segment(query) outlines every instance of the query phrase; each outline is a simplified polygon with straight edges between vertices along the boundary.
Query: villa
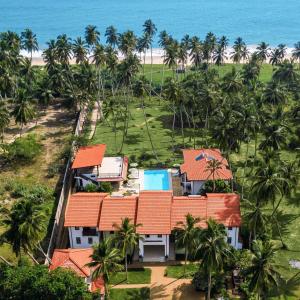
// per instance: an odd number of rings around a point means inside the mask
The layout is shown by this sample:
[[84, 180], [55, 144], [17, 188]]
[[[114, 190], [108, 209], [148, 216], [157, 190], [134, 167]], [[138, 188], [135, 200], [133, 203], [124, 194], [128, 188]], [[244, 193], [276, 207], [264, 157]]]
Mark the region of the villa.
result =
[[205, 196], [174, 196], [172, 191], [153, 191], [145, 190], [134, 196], [112, 196], [105, 193], [77, 193], [70, 196], [66, 209], [64, 226], [68, 229], [70, 247], [74, 249], [87, 248], [100, 241], [104, 238], [113, 234], [115, 230], [114, 224], [120, 224], [122, 218], [128, 217], [136, 224], [142, 224], [136, 228], [141, 237], [138, 248], [135, 252], [133, 259], [146, 262], [153, 261], [158, 261], [175, 260], [177, 255], [181, 254], [182, 249], [176, 249], [173, 232], [178, 222], [183, 221], [188, 213], [201, 218], [200, 227], [204, 227], [207, 219], [212, 218], [226, 227], [227, 235], [227, 242], [237, 249], [241, 249], [242, 245], [239, 239], [239, 230], [241, 223], [240, 205], [239, 196], [233, 193], [212, 193]]
[[127, 177], [128, 161], [128, 157], [105, 157], [106, 145], [104, 144], [99, 144], [97, 145], [80, 147], [76, 155], [72, 165], [72, 170], [74, 170], [77, 188], [80, 190], [84, 189], [85, 186], [92, 183], [97, 185], [102, 182], [109, 182], [114, 183], [120, 185]]
[[[180, 167], [180, 171], [181, 183], [183, 191], [183, 194], [188, 194], [197, 195], [204, 186], [205, 182], [208, 180], [223, 180], [227, 181], [231, 180], [233, 176], [228, 164], [227, 160], [223, 157], [219, 149], [200, 149], [196, 150], [192, 149], [184, 149], [183, 152], [184, 163]], [[213, 172], [209, 168], [209, 161], [214, 159], [221, 163], [220, 167]]]
[[49, 267], [50, 270], [53, 270], [59, 267], [64, 268], [70, 269], [75, 272], [78, 276], [82, 277], [88, 286], [89, 290], [92, 292], [100, 292], [101, 295], [104, 295], [104, 282], [102, 278], [99, 278], [93, 281], [91, 277], [92, 272], [91, 268], [90, 268], [85, 265], [91, 261], [91, 256], [93, 251], [91, 247], [86, 249], [55, 249], [52, 259], [52, 262]]

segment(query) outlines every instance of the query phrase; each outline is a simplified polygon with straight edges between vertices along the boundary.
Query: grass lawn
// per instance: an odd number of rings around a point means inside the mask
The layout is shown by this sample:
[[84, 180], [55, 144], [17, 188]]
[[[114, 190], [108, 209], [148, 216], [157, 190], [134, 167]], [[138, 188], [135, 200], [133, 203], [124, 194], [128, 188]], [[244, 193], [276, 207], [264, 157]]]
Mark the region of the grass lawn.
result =
[[[182, 156], [181, 149], [184, 148], [180, 128], [176, 128], [174, 139], [175, 141], [175, 152], [173, 152], [172, 141], [172, 112], [164, 101], [159, 102], [157, 98], [146, 101], [146, 112], [149, 129], [155, 149], [157, 149], [160, 165], [171, 166], [182, 161]], [[151, 145], [148, 137], [144, 117], [138, 100], [134, 100], [130, 105], [131, 117], [129, 121], [128, 135], [126, 139], [122, 152], [132, 160], [138, 162], [145, 167], [155, 167], [158, 163], [153, 154], [151, 149]], [[121, 146], [123, 131], [123, 122], [117, 122], [116, 141], [115, 138], [111, 118], [105, 121], [98, 123], [94, 137], [92, 141], [93, 144], [104, 143], [107, 145], [106, 155], [114, 155], [118, 154]], [[193, 142], [192, 138], [193, 134], [192, 129], [185, 129], [185, 148], [193, 147]], [[196, 138], [196, 143], [197, 147], [204, 143], [199, 134]]]
[[[129, 269], [128, 272], [128, 284], [147, 284], [151, 282], [151, 269], [147, 268], [138, 268], [134, 269]], [[126, 273], [124, 272], [119, 272], [110, 277], [110, 284], [113, 285], [121, 284], [126, 283]]]
[[[184, 274], [184, 266], [183, 264], [179, 264], [181, 265], [167, 266], [166, 271], [166, 276], [172, 278], [183, 278]], [[195, 263], [188, 263], [186, 267], [186, 274], [185, 278], [192, 278], [195, 272], [197, 272], [199, 268], [199, 265]]]
[[110, 292], [110, 299], [113, 300], [146, 300], [150, 299], [150, 289], [146, 287], [142, 288], [138, 288], [118, 289], [111, 289]]
[[[152, 74], [153, 82], [157, 84], [161, 84], [162, 80], [163, 70], [163, 65], [161, 64], [154, 64], [152, 70]], [[261, 82], [266, 82], [270, 80], [272, 76], [272, 74], [273, 66], [269, 64], [263, 64], [261, 69], [260, 78]], [[218, 66], [212, 66], [219, 71], [220, 77], [223, 77], [226, 73], [230, 72], [233, 66], [238, 70], [242, 70], [243, 64], [224, 64], [226, 65]], [[174, 76], [172, 70], [170, 70], [165, 65], [164, 78], [170, 77]], [[145, 76], [149, 79], [150, 79], [151, 69], [151, 65], [147, 64], [149, 65], [145, 65]], [[140, 74], [143, 74], [142, 70]]]

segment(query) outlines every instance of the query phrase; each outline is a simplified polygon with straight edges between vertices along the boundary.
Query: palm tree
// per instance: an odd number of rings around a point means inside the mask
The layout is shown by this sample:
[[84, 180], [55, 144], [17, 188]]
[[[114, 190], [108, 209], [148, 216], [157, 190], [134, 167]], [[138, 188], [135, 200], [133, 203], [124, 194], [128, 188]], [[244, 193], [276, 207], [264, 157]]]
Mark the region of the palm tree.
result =
[[100, 37], [100, 33], [97, 29], [97, 26], [91, 25], [87, 25], [85, 29], [85, 40], [88, 46], [91, 48], [97, 44], [99, 43]]
[[165, 64], [170, 68], [173, 70], [173, 76], [174, 76], [177, 65], [178, 56], [179, 46], [178, 41], [174, 40], [167, 45], [167, 46], [165, 50], [165, 54], [164, 63]]
[[15, 120], [16, 123], [20, 124], [21, 128], [20, 135], [21, 135], [24, 124], [25, 125], [31, 120], [35, 117], [35, 113], [34, 109], [30, 102], [30, 98], [27, 91], [23, 89], [19, 89], [15, 100], [15, 105], [13, 110], [11, 114], [14, 116]]
[[145, 67], [146, 51], [149, 49], [150, 45], [151, 42], [148, 34], [146, 32], [142, 37], [138, 38], [137, 43], [137, 50], [141, 55], [143, 52], [143, 75], [145, 72]]
[[233, 52], [231, 52], [231, 56], [230, 58], [236, 63], [240, 63], [241, 60], [243, 55], [243, 48], [245, 47], [245, 43], [241, 37], [238, 37], [235, 41], [233, 47]]
[[274, 106], [281, 105], [286, 103], [286, 93], [287, 93], [283, 86], [279, 83], [275, 81], [271, 81], [267, 86], [263, 93], [263, 98], [264, 102], [271, 104]]
[[276, 48], [272, 50], [269, 56], [270, 56], [269, 63], [271, 63], [273, 65], [277, 65], [281, 62], [281, 58], [280, 49]]
[[56, 46], [56, 52], [57, 58], [60, 63], [65, 66], [69, 66], [69, 62], [72, 56], [72, 45], [70, 41], [70, 37], [69, 39], [66, 34], [62, 34], [57, 37]]
[[266, 229], [267, 225], [269, 221], [269, 217], [266, 213], [261, 204], [258, 200], [254, 201], [250, 201], [245, 199], [243, 200], [244, 202], [245, 212], [243, 216], [243, 220], [244, 220], [248, 227], [250, 232], [249, 241], [249, 245], [251, 244], [252, 240], [256, 240], [257, 238], [257, 233], [264, 233]]
[[226, 58], [227, 58], [222, 47], [219, 45], [218, 45], [213, 54], [213, 60], [215, 64], [219, 66], [223, 64]]
[[215, 35], [211, 32], [207, 33], [207, 34], [203, 44], [203, 56], [205, 60], [209, 63], [212, 57], [212, 55], [216, 48], [217, 40]]
[[[159, 33], [159, 42], [158, 40], [159, 45], [163, 50], [163, 61], [165, 60], [166, 48], [169, 43], [171, 39], [171, 38], [167, 33], [165, 30]], [[162, 92], [162, 88], [164, 83], [165, 67], [165, 64], [163, 64], [162, 78], [161, 81], [161, 89], [160, 89]]]
[[153, 154], [156, 158], [156, 159], [159, 163], [159, 160], [156, 149], [155, 149], [151, 135], [148, 123], [147, 115], [145, 109], [145, 102], [144, 100], [146, 95], [149, 95], [149, 98], [151, 93], [151, 88], [149, 83], [146, 78], [143, 75], [140, 79], [136, 80], [133, 89], [134, 96], [138, 97], [141, 101], [141, 106], [143, 113], [146, 127], [148, 136], [151, 146]]
[[294, 49], [292, 51], [292, 58], [300, 63], [300, 41], [298, 42], [294, 45]]
[[200, 246], [197, 248], [197, 252], [201, 255], [202, 259], [200, 265], [200, 267], [204, 269], [207, 275], [208, 281], [208, 285], [206, 299], [209, 300], [211, 299], [211, 281], [213, 272], [218, 272], [222, 271], [224, 259], [230, 255], [229, 247], [226, 241], [227, 234], [225, 228], [222, 224], [218, 224], [215, 220], [210, 219], [206, 222], [207, 224], [207, 228], [203, 229], [201, 236], [200, 242]]
[[21, 34], [21, 47], [30, 53], [30, 60], [32, 60], [32, 56], [33, 52], [38, 51], [38, 44], [36, 35], [29, 29], [25, 29]]
[[191, 59], [196, 68], [197, 67], [198, 67], [202, 61], [203, 57], [203, 48], [201, 42], [197, 36], [195, 36], [191, 38], [190, 43], [190, 53]]
[[0, 124], [1, 138], [3, 143], [4, 133], [4, 131], [9, 124], [10, 122], [10, 117], [9, 112], [7, 108], [7, 106], [3, 99], [1, 97], [0, 102]]
[[257, 240], [253, 241], [252, 248], [252, 265], [246, 269], [245, 274], [250, 276], [249, 290], [256, 293], [259, 299], [266, 297], [268, 291], [273, 287], [277, 287], [280, 276], [279, 272], [276, 269], [274, 258], [276, 251], [273, 244], [269, 241], [261, 241]]
[[105, 287], [105, 294], [108, 299], [109, 297], [109, 280], [111, 275], [117, 272], [122, 270], [123, 268], [120, 262], [122, 260], [122, 256], [120, 250], [115, 248], [112, 248], [112, 244], [110, 239], [105, 239], [98, 244], [93, 246], [93, 253], [91, 256], [92, 261], [86, 265], [91, 268], [92, 268], [93, 272], [92, 273], [92, 279], [95, 280], [99, 278], [103, 278]]
[[266, 61], [269, 56], [269, 50], [270, 52], [269, 44], [265, 43], [266, 42], [262, 42], [257, 46], [256, 51], [257, 49], [256, 53], [258, 58], [261, 62], [262, 63]]
[[283, 61], [286, 55], [287, 49], [286, 45], [284, 44], [279, 44], [277, 50], [278, 48], [279, 53], [279, 57], [281, 61]]
[[119, 49], [124, 56], [127, 57], [132, 54], [132, 53], [136, 48], [137, 39], [133, 32], [133, 31], [128, 30], [119, 36], [119, 40], [118, 43]]
[[275, 123], [273, 124], [269, 124], [271, 125], [265, 124], [263, 132], [264, 138], [260, 144], [259, 147], [261, 150], [272, 149], [276, 151], [280, 149], [286, 145], [286, 141], [287, 137], [286, 134], [287, 130], [286, 126], [279, 124]]
[[273, 74], [273, 79], [281, 82], [286, 84], [288, 86], [294, 83], [299, 79], [299, 75], [296, 71], [293, 63], [292, 63], [288, 61], [284, 61], [279, 67]]
[[209, 180], [212, 175], [213, 187], [213, 192], [215, 192], [216, 185], [215, 184], [215, 177], [218, 172], [219, 172], [218, 170], [222, 169], [223, 164], [222, 163], [222, 162], [213, 158], [214, 159], [209, 160], [206, 167], [205, 171], [210, 173], [209, 174], [207, 180], [208, 178]]
[[151, 69], [150, 86], [152, 83], [152, 71], [153, 63], [152, 46], [153, 38], [155, 35], [157, 31], [157, 29], [155, 25], [152, 21], [153, 20], [149, 19], [147, 20], [146, 20], [143, 26], [144, 28], [144, 34], [148, 34], [147, 35], [149, 39], [150, 45], [151, 64]]
[[87, 51], [85, 42], [83, 41], [81, 37], [79, 37], [73, 42], [73, 46], [72, 47], [74, 56], [76, 59], [76, 63], [82, 63], [86, 61], [87, 59], [87, 55], [88, 51]]
[[178, 52], [178, 59], [180, 64], [181, 62], [181, 67], [184, 72], [185, 70], [185, 66], [187, 62], [188, 56], [188, 48], [186, 43], [185, 42], [181, 42], [179, 45]]
[[118, 35], [117, 30], [114, 26], [110, 26], [106, 28], [105, 36], [106, 38], [106, 43], [112, 47], [114, 50], [118, 43]]
[[196, 239], [199, 237], [200, 229], [197, 225], [200, 221], [200, 218], [196, 217], [194, 217], [190, 214], [185, 215], [185, 222], [178, 222], [174, 230], [175, 236], [175, 240], [176, 246], [181, 247], [179, 248], [184, 248], [185, 252], [184, 277], [186, 273], [186, 268], [188, 256], [192, 254], [195, 248], [196, 244]]
[[36, 205], [33, 201], [27, 200], [20, 200], [15, 203], [10, 210], [3, 209], [2, 214], [2, 218], [1, 222], [6, 228], [4, 232], [2, 233], [1, 238], [4, 242], [11, 244], [13, 250], [16, 255], [21, 257], [21, 250], [27, 253], [35, 249], [37, 245], [41, 240], [45, 230], [45, 226], [46, 216], [42, 211], [40, 206]]
[[112, 224], [115, 230], [114, 240], [117, 248], [121, 250], [122, 254], [125, 259], [126, 282], [128, 282], [128, 259], [127, 255], [129, 254], [131, 255], [135, 248], [138, 244], [140, 237], [138, 233], [136, 231], [137, 227], [141, 225], [139, 224], [135, 224], [131, 223], [131, 219], [127, 218], [122, 219], [121, 224], [121, 225], [116, 224]]

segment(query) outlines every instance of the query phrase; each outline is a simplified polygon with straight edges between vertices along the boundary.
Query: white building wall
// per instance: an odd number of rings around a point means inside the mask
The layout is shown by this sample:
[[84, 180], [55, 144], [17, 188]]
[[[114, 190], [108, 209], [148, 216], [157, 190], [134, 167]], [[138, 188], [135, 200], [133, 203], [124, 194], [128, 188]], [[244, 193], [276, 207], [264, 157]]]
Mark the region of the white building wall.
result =
[[[97, 230], [97, 235], [95, 236], [83, 236], [82, 231], [83, 231], [83, 227], [69, 227], [68, 229], [69, 233], [70, 247], [73, 248], [88, 248], [95, 244], [99, 243], [99, 240], [100, 234]], [[79, 242], [80, 240], [80, 244]], [[91, 244], [90, 242], [91, 240]]]
[[205, 182], [206, 181], [192, 181], [192, 188], [191, 193], [194, 195], [198, 195]]
[[139, 236], [142, 238], [139, 241], [139, 256], [144, 257], [144, 246], [152, 245], [153, 246], [157, 245], [160, 246], [164, 246], [165, 248], [165, 256], [169, 256], [169, 235], [162, 235], [153, 234], [149, 235], [143, 235]]
[[234, 247], [236, 249], [242, 249], [242, 245], [243, 244], [239, 243], [239, 228], [237, 227], [226, 227], [227, 237], [227, 239], [228, 243], [231, 239], [230, 245]]

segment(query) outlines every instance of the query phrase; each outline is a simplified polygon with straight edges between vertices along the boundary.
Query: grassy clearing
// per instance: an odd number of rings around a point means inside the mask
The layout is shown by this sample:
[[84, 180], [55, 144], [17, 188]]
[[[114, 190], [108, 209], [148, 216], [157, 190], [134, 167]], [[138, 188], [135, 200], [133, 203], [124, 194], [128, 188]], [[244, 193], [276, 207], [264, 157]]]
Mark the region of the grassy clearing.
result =
[[[147, 268], [139, 268], [135, 269], [129, 269], [128, 272], [128, 284], [147, 284], [151, 282], [151, 269]], [[110, 284], [114, 285], [127, 283], [126, 282], [126, 273], [124, 272], [119, 272], [112, 276], [111, 275]]]
[[146, 287], [142, 288], [138, 288], [118, 289], [112, 289], [110, 292], [110, 299], [113, 300], [121, 300], [119, 299], [126, 300], [146, 300], [150, 299], [150, 289]]
[[193, 278], [194, 273], [198, 271], [199, 267], [199, 265], [195, 263], [188, 263], [186, 267], [186, 272], [185, 277], [184, 276], [184, 266], [183, 264], [171, 266], [167, 266], [166, 271], [166, 277], [175, 278], [189, 278]]
[[[163, 166], [171, 166], [175, 163], [180, 163], [182, 159], [181, 148], [185, 148], [193, 147], [193, 129], [185, 129], [185, 145], [184, 147], [180, 130], [177, 126], [174, 138], [174, 144], [175, 152], [173, 152], [172, 141], [172, 119], [173, 115], [171, 110], [165, 102], [155, 98], [146, 102], [146, 111], [149, 129], [153, 142], [154, 146], [158, 153], [159, 162], [156, 160], [151, 149], [151, 145], [148, 136], [143, 113], [137, 100], [130, 104], [131, 117], [129, 123], [128, 135], [126, 139], [122, 152], [131, 158], [131, 161], [136, 161], [145, 167], [155, 167], [159, 163]], [[116, 140], [115, 140], [112, 122], [110, 118], [108, 120], [98, 123], [92, 144], [103, 143], [107, 144], [107, 155], [114, 155], [118, 154], [121, 146], [123, 133], [123, 122], [118, 122], [117, 125]], [[199, 134], [195, 141], [198, 148], [204, 142]]]
[[[152, 73], [153, 82], [157, 84], [161, 84], [163, 75], [164, 73], [164, 78], [171, 77], [173, 76], [173, 71], [169, 69], [168, 68], [168, 67], [161, 64], [157, 64], [153, 65]], [[219, 71], [220, 77], [222, 77], [227, 73], [231, 71], [232, 67], [234, 67], [238, 70], [242, 70], [243, 64], [224, 64], [226, 65], [218, 66], [212, 66]], [[273, 66], [269, 64], [263, 64], [262, 67], [260, 75], [260, 79], [262, 82], [266, 82], [270, 80], [272, 76], [272, 74]], [[151, 69], [151, 65], [145, 65], [145, 76], [150, 80]], [[141, 74], [143, 74], [143, 71], [141, 71]]]

